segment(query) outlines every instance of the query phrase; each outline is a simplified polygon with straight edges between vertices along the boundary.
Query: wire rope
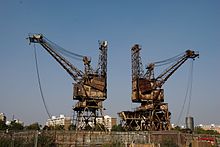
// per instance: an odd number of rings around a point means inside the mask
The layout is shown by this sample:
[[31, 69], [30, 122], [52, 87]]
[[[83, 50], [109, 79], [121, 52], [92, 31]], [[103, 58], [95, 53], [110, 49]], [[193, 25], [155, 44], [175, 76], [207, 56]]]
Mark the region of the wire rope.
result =
[[51, 118], [51, 114], [50, 114], [47, 106], [46, 103], [43, 93], [42, 86], [41, 87], [41, 82], [39, 70], [37, 57], [37, 53], [35, 45], [34, 46], [34, 51], [35, 63], [37, 75], [38, 83], [40, 91], [41, 96], [44, 106], [44, 107], [49, 118]]
[[45, 41], [49, 42], [49, 43], [51, 47], [52, 48], [57, 51], [63, 54], [64, 55], [65, 55], [76, 60], [82, 60], [84, 56], [70, 51], [65, 49], [61, 47], [55, 43], [51, 41], [45, 37], [44, 36]]
[[169, 64], [170, 64], [176, 61], [181, 59], [183, 57], [179, 57], [174, 59], [164, 62], [159, 63], [161, 64], [155, 64], [155, 67], [163, 66]]
[[189, 99], [188, 106], [186, 116], [190, 115], [189, 114], [190, 105], [191, 101], [192, 87], [192, 83], [193, 77], [192, 79], [193, 75], [193, 61], [191, 61], [189, 72], [189, 74], [188, 79], [186, 92], [183, 104], [181, 108], [180, 114], [179, 114], [177, 122], [177, 125], [179, 125], [181, 117], [182, 117], [185, 106], [187, 99], [188, 97]]
[[190, 85], [189, 95], [189, 99], [187, 111], [186, 116], [190, 116], [189, 115], [190, 108], [192, 96], [192, 90], [193, 86], [192, 88], [193, 82], [193, 60], [190, 65], [190, 73], [191, 71], [190, 76], [191, 74], [190, 78], [191, 77], [190, 81], [189, 85], [190, 83], [189, 87]]
[[155, 65], [159, 66], [168, 64], [173, 62], [179, 59], [180, 58], [182, 58], [180, 56], [184, 53], [181, 53], [173, 57], [160, 61], [154, 62]]

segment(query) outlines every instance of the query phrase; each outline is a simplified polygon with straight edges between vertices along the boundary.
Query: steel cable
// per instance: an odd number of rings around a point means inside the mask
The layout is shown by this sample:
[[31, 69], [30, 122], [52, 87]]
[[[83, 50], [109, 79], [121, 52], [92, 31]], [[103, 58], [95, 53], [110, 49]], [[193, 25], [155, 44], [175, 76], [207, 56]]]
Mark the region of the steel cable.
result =
[[193, 62], [192, 60], [190, 67], [190, 73], [191, 77], [190, 75], [191, 78], [189, 82], [190, 89], [189, 92], [189, 99], [187, 111], [186, 116], [189, 116], [189, 112], [191, 103], [192, 95], [192, 91], [193, 77]]
[[48, 41], [51, 47], [52, 48], [57, 51], [64, 55], [74, 59], [77, 60], [82, 60], [84, 56], [73, 52], [67, 50], [61, 47], [55, 43], [51, 41], [45, 37], [44, 38], [47, 43]]
[[175, 56], [161, 61], [154, 62], [152, 63], [156, 65], [154, 66], [160, 66], [168, 64], [178, 60], [182, 57], [180, 56], [184, 53], [180, 53], [182, 54], [179, 54]]
[[187, 110], [186, 116], [190, 115], [189, 114], [189, 112], [191, 101], [192, 89], [193, 73], [193, 61], [191, 61], [189, 72], [189, 74], [188, 79], [186, 92], [183, 104], [181, 108], [180, 114], [179, 114], [177, 122], [177, 125], [179, 125], [180, 120], [182, 116], [185, 106], [187, 98], [189, 98], [189, 100]]
[[34, 47], [34, 51], [35, 63], [37, 75], [38, 83], [39, 87], [42, 100], [47, 114], [49, 118], [51, 118], [51, 114], [50, 114], [47, 106], [46, 103], [43, 93], [42, 87], [41, 84], [40, 75], [38, 65], [37, 54], [35, 44]]

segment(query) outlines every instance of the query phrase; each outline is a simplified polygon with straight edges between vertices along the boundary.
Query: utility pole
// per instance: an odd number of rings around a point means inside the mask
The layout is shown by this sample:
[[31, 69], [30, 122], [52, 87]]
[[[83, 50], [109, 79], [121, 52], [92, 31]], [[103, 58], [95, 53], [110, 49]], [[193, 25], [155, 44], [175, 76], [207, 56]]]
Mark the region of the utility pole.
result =
[[38, 145], [38, 136], [39, 132], [40, 131], [36, 130], [35, 139], [34, 147], [37, 147]]

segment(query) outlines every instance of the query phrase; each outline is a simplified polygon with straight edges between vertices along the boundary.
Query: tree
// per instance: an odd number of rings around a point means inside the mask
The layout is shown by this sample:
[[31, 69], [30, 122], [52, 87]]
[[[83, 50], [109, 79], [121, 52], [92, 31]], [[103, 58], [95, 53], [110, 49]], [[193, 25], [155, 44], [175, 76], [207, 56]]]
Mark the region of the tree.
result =
[[112, 126], [112, 129], [110, 130], [115, 131], [119, 131], [117, 132], [125, 131], [121, 124], [117, 125]]
[[0, 130], [6, 130], [8, 127], [5, 123], [4, 121], [0, 120]]
[[26, 130], [40, 130], [41, 124], [40, 126], [37, 122], [35, 123], [34, 123], [30, 125], [25, 127]]
[[24, 128], [24, 126], [20, 123], [16, 122], [16, 120], [11, 121], [11, 124], [8, 126], [9, 130], [23, 130]]
[[180, 126], [174, 126], [176, 127], [172, 128], [172, 130], [181, 131], [181, 130]]
[[51, 130], [49, 126], [45, 125], [43, 128], [43, 130]]
[[65, 130], [63, 125], [61, 125], [49, 126], [45, 125], [43, 128], [43, 130]]
[[215, 135], [219, 135], [219, 133], [215, 130], [206, 130], [200, 127], [196, 127], [195, 129], [195, 133], [200, 134], [204, 134]]
[[64, 130], [64, 126], [62, 125], [56, 125], [52, 128], [55, 130]]

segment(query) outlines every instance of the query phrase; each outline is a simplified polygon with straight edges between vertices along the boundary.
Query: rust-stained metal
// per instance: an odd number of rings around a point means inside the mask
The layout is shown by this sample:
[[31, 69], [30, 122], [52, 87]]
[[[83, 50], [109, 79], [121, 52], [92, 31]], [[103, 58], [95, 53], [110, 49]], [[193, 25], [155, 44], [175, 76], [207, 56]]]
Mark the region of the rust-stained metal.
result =
[[128, 131], [137, 130], [142, 130], [155, 131], [170, 130], [171, 127], [170, 122], [170, 118], [171, 114], [168, 110], [168, 104], [166, 103], [145, 103], [147, 104], [141, 103], [141, 107], [140, 105], [135, 111], [123, 111], [119, 113], [119, 116], [122, 120], [122, 124], [125, 130], [130, 130]]
[[[132, 72], [132, 91], [131, 98], [132, 102], [136, 103], [140, 103], [140, 106], [135, 109], [137, 110], [131, 111], [123, 111], [118, 113], [120, 118], [121, 118], [123, 127], [127, 130], [148, 130], [153, 131], [170, 130], [170, 120], [171, 114], [168, 109], [168, 104], [164, 102], [164, 89], [162, 89], [162, 86], [175, 71], [189, 58], [194, 59], [200, 55], [193, 50], [188, 50], [182, 55], [176, 56], [172, 58], [162, 61], [148, 64], [146, 73], [143, 72], [141, 59], [140, 54], [141, 47], [137, 43], [131, 48]], [[163, 64], [170, 63], [175, 62], [157, 77], [155, 77], [154, 70], [158, 64]]]
[[107, 41], [99, 41], [99, 48], [100, 52], [98, 66], [97, 70], [92, 72], [91, 68], [87, 67], [87, 71], [84, 77], [85, 78], [83, 82], [81, 83], [74, 84], [74, 88], [73, 99], [78, 100], [77, 104], [73, 107], [74, 112], [74, 124], [76, 125], [76, 129], [78, 130], [82, 130], [87, 128], [88, 126], [92, 128], [96, 126], [97, 125], [96, 120], [98, 118], [103, 118], [103, 102], [107, 97], [107, 47], [108, 49]]
[[[78, 101], [74, 107], [73, 105], [74, 115], [74, 124], [78, 130], [84, 129], [88, 126], [92, 127], [96, 125], [96, 118], [103, 117], [102, 111], [103, 109], [102, 103], [107, 97], [107, 50], [108, 46], [107, 41], [99, 41], [99, 48], [100, 52], [98, 66], [97, 70], [93, 70], [90, 65], [91, 61], [90, 57], [80, 55], [73, 53], [75, 55], [79, 58], [81, 58], [84, 63], [84, 72], [80, 70], [71, 63], [60, 54], [59, 50], [63, 50], [61, 48], [47, 39], [41, 34], [35, 34], [28, 37], [30, 43], [38, 43], [43, 46], [44, 49], [62, 66], [73, 79], [76, 83], [73, 83], [73, 99]], [[69, 52], [68, 50], [64, 52]]]

